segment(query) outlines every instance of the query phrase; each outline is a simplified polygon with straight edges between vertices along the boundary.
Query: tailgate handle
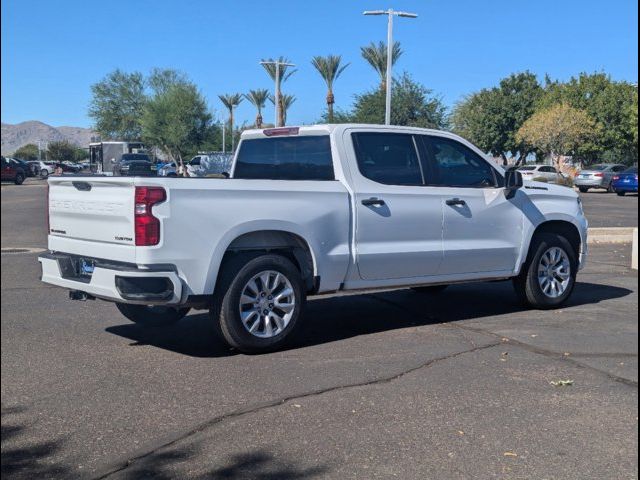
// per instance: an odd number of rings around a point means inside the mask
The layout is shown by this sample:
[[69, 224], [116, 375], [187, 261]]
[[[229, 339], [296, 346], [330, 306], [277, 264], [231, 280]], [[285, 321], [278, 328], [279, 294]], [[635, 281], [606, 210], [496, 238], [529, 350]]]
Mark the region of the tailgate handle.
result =
[[83, 191], [90, 191], [92, 188], [91, 184], [87, 182], [79, 181], [73, 181], [72, 183], [74, 187], [78, 190]]

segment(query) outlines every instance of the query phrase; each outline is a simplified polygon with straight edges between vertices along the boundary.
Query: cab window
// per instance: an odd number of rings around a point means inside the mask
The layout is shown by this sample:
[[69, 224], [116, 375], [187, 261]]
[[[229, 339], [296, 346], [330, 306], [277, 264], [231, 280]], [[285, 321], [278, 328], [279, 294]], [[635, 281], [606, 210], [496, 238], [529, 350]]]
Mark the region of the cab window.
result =
[[449, 138], [433, 136], [423, 136], [429, 156], [429, 164], [428, 185], [437, 186], [477, 188], [486, 188], [503, 186], [504, 180], [487, 161], [467, 147], [459, 142]]

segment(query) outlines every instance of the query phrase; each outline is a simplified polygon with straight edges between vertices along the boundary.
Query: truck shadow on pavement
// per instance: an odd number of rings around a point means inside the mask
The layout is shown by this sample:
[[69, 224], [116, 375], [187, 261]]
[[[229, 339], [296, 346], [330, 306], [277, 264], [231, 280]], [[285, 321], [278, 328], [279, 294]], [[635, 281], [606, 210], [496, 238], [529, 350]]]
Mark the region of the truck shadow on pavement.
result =
[[[357, 336], [411, 327], [422, 326], [511, 314], [527, 311], [518, 301], [509, 281], [452, 286], [437, 295], [417, 293], [410, 289], [362, 294], [343, 295], [311, 299], [307, 304], [304, 318], [297, 335], [287, 349], [295, 349], [337, 341]], [[158, 327], [145, 327], [134, 324], [126, 324], [106, 328], [107, 332], [132, 340], [131, 346], [149, 345], [194, 357], [221, 357], [238, 354], [217, 337], [206, 313], [197, 313], [188, 316], [174, 325]], [[563, 310], [628, 296], [633, 291], [609, 285], [578, 282], [572, 296]]]

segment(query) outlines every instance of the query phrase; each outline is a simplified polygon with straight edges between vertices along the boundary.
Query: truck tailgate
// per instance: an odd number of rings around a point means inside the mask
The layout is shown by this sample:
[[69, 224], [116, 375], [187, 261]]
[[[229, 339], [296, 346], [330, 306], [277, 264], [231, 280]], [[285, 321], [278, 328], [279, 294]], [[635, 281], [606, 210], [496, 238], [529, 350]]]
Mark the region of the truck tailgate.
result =
[[135, 188], [132, 178], [118, 177], [49, 177], [49, 213], [50, 235], [71, 239], [95, 242], [135, 246], [134, 217], [134, 196]]

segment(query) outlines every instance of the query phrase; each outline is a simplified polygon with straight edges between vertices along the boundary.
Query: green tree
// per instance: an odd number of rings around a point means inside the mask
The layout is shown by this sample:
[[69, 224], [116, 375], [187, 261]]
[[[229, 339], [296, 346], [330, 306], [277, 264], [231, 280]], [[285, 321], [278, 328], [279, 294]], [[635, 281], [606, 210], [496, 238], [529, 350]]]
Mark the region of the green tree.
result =
[[81, 162], [88, 159], [89, 157], [89, 153], [87, 149], [79, 147], [75, 147], [74, 157], [74, 161], [77, 162]]
[[[448, 127], [446, 109], [441, 99], [432, 95], [432, 91], [413, 80], [406, 72], [398, 79], [393, 79], [391, 121], [395, 125], [400, 125], [443, 129]], [[358, 123], [383, 124], [385, 115], [385, 92], [377, 88], [371, 91], [356, 96], [353, 110], [351, 114], [347, 116], [347, 120]]]
[[149, 145], [154, 145], [160, 148], [172, 159], [184, 167], [184, 156], [195, 151], [206, 140], [211, 124], [212, 117], [207, 108], [206, 101], [194, 84], [186, 82], [168, 86], [165, 90], [157, 93], [145, 103], [142, 118], [142, 133], [144, 141]]
[[[280, 115], [281, 121], [279, 126], [286, 126], [287, 114], [288, 110], [291, 106], [296, 101], [296, 97], [294, 95], [286, 94], [282, 93], [280, 97], [281, 104]], [[269, 96], [269, 100], [275, 105], [275, 101], [273, 96]]]
[[576, 151], [583, 145], [589, 142], [600, 133], [597, 123], [585, 111], [574, 108], [565, 103], [561, 103], [537, 112], [525, 122], [516, 135], [517, 141], [528, 144], [551, 157], [559, 170], [559, 161], [561, 156], [575, 155]]
[[146, 99], [144, 90], [145, 82], [142, 74], [138, 72], [128, 73], [119, 70], [109, 73], [103, 80], [91, 86], [92, 94], [89, 109], [89, 115], [95, 122], [94, 128], [104, 139], [115, 139], [128, 141], [139, 140], [142, 132], [141, 117]]
[[22, 146], [15, 151], [13, 155], [16, 158], [26, 161], [34, 160], [38, 160], [39, 156], [39, 150], [37, 145], [33, 144], [27, 144]]
[[[373, 41], [368, 45], [361, 48], [361, 55], [379, 75], [380, 79], [380, 89], [384, 91], [386, 88], [386, 77], [387, 55], [387, 44], [381, 40], [377, 45]], [[392, 47], [392, 56], [391, 61], [393, 67], [403, 52], [399, 42], [395, 41]]]
[[179, 84], [186, 85], [190, 83], [185, 74], [179, 71], [172, 69], [168, 69], [154, 68], [151, 72], [146, 81], [147, 84], [154, 94], [161, 94], [166, 93], [167, 90], [173, 86]]
[[65, 140], [61, 141], [49, 142], [48, 147], [48, 155], [50, 159], [58, 161], [76, 161], [76, 153], [77, 147], [73, 144]]
[[637, 119], [634, 123], [632, 108], [637, 112], [638, 87], [630, 83], [613, 81], [606, 73], [597, 73], [591, 74], [583, 73], [565, 82], [552, 81], [547, 78], [546, 92], [539, 103], [539, 108], [544, 109], [554, 105], [564, 103], [588, 113], [600, 126], [598, 135], [578, 148], [575, 154], [588, 163], [605, 160], [632, 163], [638, 161], [638, 143], [634, 131], [637, 127]]
[[[269, 76], [275, 83], [276, 79], [277, 69], [275, 63], [276, 61], [281, 64], [290, 63], [288, 59], [282, 56], [275, 60], [271, 58], [266, 59], [262, 59], [262, 65]], [[279, 70], [280, 84], [285, 82], [298, 71], [287, 65], [280, 65]], [[283, 117], [284, 113], [283, 96], [281, 88], [281, 93], [279, 111], [279, 118], [277, 119], [276, 126], [280, 126], [284, 125], [284, 121]]]
[[248, 94], [245, 94], [245, 98], [255, 107], [257, 112], [255, 122], [255, 128], [262, 128], [263, 119], [262, 114], [262, 110], [265, 106], [266, 102], [269, 97], [269, 93], [267, 89], [259, 89], [257, 90], [250, 90]]
[[501, 156], [506, 161], [509, 154], [517, 157], [519, 162], [523, 162], [531, 151], [531, 147], [517, 140], [516, 134], [527, 119], [533, 115], [544, 92], [535, 75], [529, 72], [524, 72], [511, 75], [500, 82], [499, 86], [489, 89], [484, 89], [467, 97], [455, 106], [451, 119], [454, 131], [467, 139], [485, 151], [495, 156]]
[[334, 108], [335, 98], [333, 90], [334, 83], [341, 74], [349, 65], [348, 63], [341, 66], [341, 56], [337, 55], [329, 55], [325, 57], [319, 56], [313, 57], [312, 64], [320, 74], [327, 86], [327, 93], [326, 98], [328, 123], [334, 123]]
[[220, 100], [227, 109], [229, 113], [229, 131], [231, 135], [231, 150], [234, 151], [235, 141], [234, 130], [235, 126], [234, 121], [234, 108], [238, 106], [242, 102], [243, 98], [242, 94], [237, 93], [235, 94], [224, 94], [218, 96]]

